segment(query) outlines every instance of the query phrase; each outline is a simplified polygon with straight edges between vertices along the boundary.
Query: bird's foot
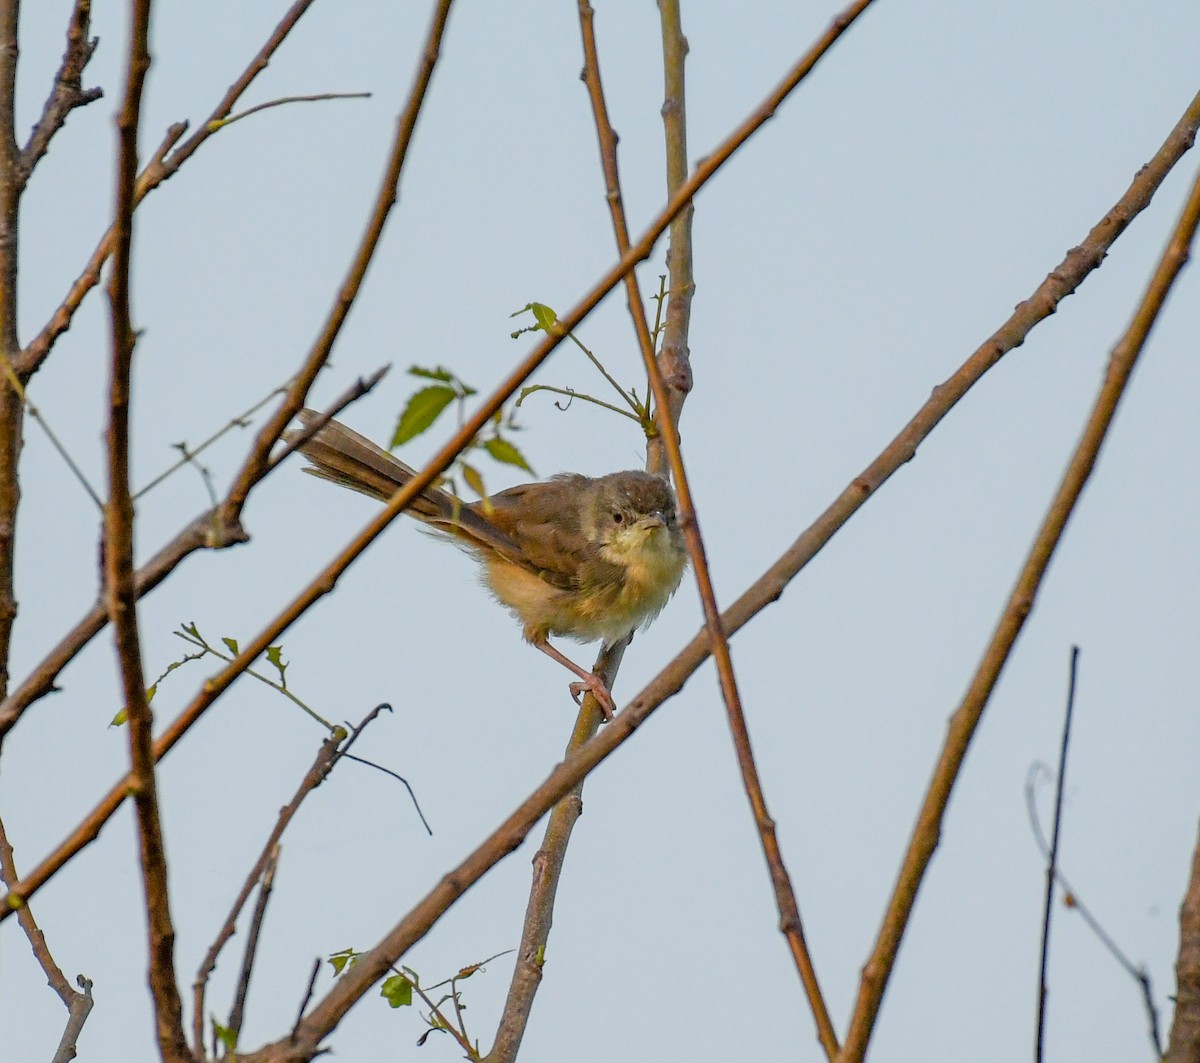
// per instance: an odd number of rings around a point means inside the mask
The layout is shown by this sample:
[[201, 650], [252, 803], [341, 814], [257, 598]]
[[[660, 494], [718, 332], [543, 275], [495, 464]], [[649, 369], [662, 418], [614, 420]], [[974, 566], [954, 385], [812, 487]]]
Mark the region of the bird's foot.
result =
[[615, 717], [616, 706], [612, 695], [600, 676], [590, 672], [584, 681], [570, 684], [569, 689], [572, 696], [576, 703], [581, 705], [583, 696], [588, 692], [592, 693], [600, 707], [606, 721], [610, 721]]

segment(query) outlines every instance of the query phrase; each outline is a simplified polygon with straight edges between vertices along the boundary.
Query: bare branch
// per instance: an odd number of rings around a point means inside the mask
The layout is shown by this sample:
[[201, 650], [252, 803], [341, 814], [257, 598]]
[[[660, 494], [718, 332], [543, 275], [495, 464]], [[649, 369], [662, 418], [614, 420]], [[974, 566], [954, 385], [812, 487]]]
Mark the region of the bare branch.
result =
[[[104, 627], [108, 620], [106, 606], [101, 598], [40, 663], [13, 694], [0, 704], [0, 743], [30, 705], [58, 688], [53, 685], [61, 671]], [[231, 525], [221, 524], [219, 507], [202, 513], [186, 526], [135, 574], [135, 591], [139, 599], [154, 589], [189, 555], [201, 549], [221, 549], [248, 541], [249, 537], [238, 522]], [[325, 423], [348, 405], [367, 394], [383, 375], [384, 369], [365, 379], [360, 378], [331, 405], [318, 423]], [[291, 449], [291, 445], [272, 461], [272, 471]]]
[[37, 164], [47, 151], [53, 137], [63, 126], [71, 111], [102, 98], [103, 90], [99, 88], [82, 89], [82, 73], [93, 55], [99, 42], [97, 38], [87, 38], [90, 28], [91, 0], [75, 0], [66, 35], [67, 46], [53, 86], [44, 106], [43, 112], [21, 154], [20, 165], [20, 182], [25, 185]]
[[353, 99], [369, 99], [373, 95], [369, 92], [355, 92], [351, 93], [327, 93], [286, 96], [261, 103], [229, 117], [211, 122], [212, 131], [225, 127], [261, 111], [293, 103]]
[[[174, 175], [179, 169], [215, 132], [253, 80], [266, 68], [274, 54], [314, 0], [296, 0], [272, 33], [270, 37], [200, 128], [168, 157], [168, 153], [186, 132], [187, 123], [179, 123], [169, 129], [162, 144], [137, 179], [134, 194], [134, 207], [141, 203], [147, 194]], [[89, 292], [99, 283], [101, 270], [114, 249], [115, 231], [111, 227], [102, 237], [85, 267], [50, 320], [14, 361], [19, 374], [26, 380], [41, 366], [57, 338], [70, 327], [74, 315]]]
[[107, 438], [109, 500], [105, 510], [104, 557], [104, 587], [128, 715], [131, 766], [130, 777], [136, 817], [147, 920], [149, 980], [159, 1047], [164, 1063], [185, 1063], [191, 1059], [184, 1035], [181, 1002], [174, 969], [174, 931], [170, 911], [165, 850], [158, 803], [151, 716], [141, 657], [133, 560], [134, 514], [129, 475], [129, 416], [133, 354], [136, 338], [131, 322], [130, 285], [134, 199], [138, 160], [137, 143], [143, 87], [151, 62], [148, 46], [151, 0], [134, 0], [131, 12], [125, 97], [117, 122], [119, 146], [116, 189], [115, 243], [109, 291], [112, 323], [110, 410]]
[[[82, 992], [72, 989], [61, 969], [55, 961], [43, 934], [28, 906], [23, 906], [18, 913], [18, 921], [30, 945], [31, 951], [44, 973], [51, 988], [59, 997], [68, 1011], [68, 1019], [51, 1063], [69, 1063], [76, 1055], [76, 1042], [92, 1008], [91, 981], [81, 975], [76, 978]], [[7, 836], [4, 824], [0, 820], [0, 881], [8, 887], [18, 880], [13, 850]]]
[[1133, 369], [1176, 277], [1185, 263], [1200, 217], [1200, 177], [1196, 178], [1179, 221], [1131, 323], [1111, 355], [1106, 376], [1083, 433], [966, 695], [951, 719], [947, 739], [936, 766], [874, 948], [865, 966], [841, 1059], [845, 1063], [857, 1063], [864, 1058], [882, 998], [922, 880], [937, 845], [942, 819], [969, 745], [998, 678], [1031, 611], [1047, 567], [1095, 463]]
[[[1068, 879], [1061, 867], [1057, 865], [1054, 877], [1063, 892], [1071, 910], [1079, 916], [1121, 968], [1125, 971], [1138, 987], [1147, 1019], [1149, 1037], [1155, 1060], [1161, 1060], [1164, 1054], [1160, 1035], [1158, 1010], [1155, 1004], [1151, 979], [1146, 969], [1135, 964], [1126, 954], [1092, 911], [1079, 892]], [[1050, 776], [1050, 768], [1040, 763], [1032, 766], [1027, 778], [1025, 790], [1027, 809], [1033, 835], [1045, 859], [1050, 859], [1050, 845], [1046, 840], [1038, 817], [1035, 789], [1035, 779], [1039, 770]]]
[[1036, 1063], [1042, 1063], [1044, 1056], [1044, 1038], [1046, 1007], [1048, 954], [1054, 890], [1057, 873], [1059, 843], [1065, 780], [1065, 774], [1077, 680], [1079, 647], [1073, 645], [1071, 653], [1068, 692], [1063, 733], [1060, 748], [1059, 768], [1055, 782], [1055, 805], [1050, 846], [1047, 854], [1047, 877], [1044, 901], [1038, 984], [1038, 1000], [1035, 1057]]
[[1180, 911], [1180, 944], [1176, 967], [1177, 983], [1175, 1012], [1164, 1063], [1196, 1063], [1200, 1058], [1200, 842], [1193, 855], [1190, 878]]
[[[14, 365], [18, 349], [16, 319], [18, 298], [19, 212], [22, 184], [20, 178], [20, 154], [15, 137], [15, 93], [18, 53], [19, 0], [0, 0], [0, 355], [10, 367]], [[22, 400], [7, 378], [0, 379], [0, 697], [7, 694], [11, 637], [17, 611], [14, 583], [15, 532], [20, 493], [17, 471], [22, 442], [23, 418]]]
[[247, 936], [247, 944], [244, 953], [233, 1004], [229, 1016], [228, 1026], [236, 1041], [244, 1023], [246, 1002], [266, 908], [272, 892], [280, 853], [278, 842], [271, 850], [261, 881]]
[[199, 966], [193, 986], [193, 1042], [197, 1057], [203, 1057], [203, 1032], [207, 983], [216, 966], [221, 951], [235, 932], [237, 920], [256, 883], [262, 880], [284, 832], [307, 796], [323, 782], [338, 759], [339, 746], [347, 738], [347, 732], [339, 726], [324, 740], [312, 764], [289, 803], [283, 807], [258, 859], [248, 875], [216, 937]]

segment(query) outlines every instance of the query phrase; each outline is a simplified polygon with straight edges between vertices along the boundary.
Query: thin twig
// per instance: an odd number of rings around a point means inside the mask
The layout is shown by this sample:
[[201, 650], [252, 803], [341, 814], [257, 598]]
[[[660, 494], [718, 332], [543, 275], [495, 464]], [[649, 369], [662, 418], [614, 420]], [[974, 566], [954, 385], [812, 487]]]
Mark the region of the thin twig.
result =
[[313, 996], [322, 961], [318, 958], [314, 962], [306, 988], [297, 1012], [297, 1017], [289, 1036], [288, 1043], [295, 1043], [298, 1030], [306, 1009]]
[[188, 448], [182, 443], [178, 445], [184, 456], [176, 461], [134, 493], [133, 497], [135, 501], [143, 496], [163, 482], [179, 469], [193, 460], [209, 447], [235, 428], [245, 428], [249, 426], [249, 420], [273, 399], [285, 393], [285, 388], [276, 387], [267, 395], [242, 413], [232, 418], [194, 448]]
[[348, 733], [339, 726], [324, 740], [313, 762], [298, 787], [290, 802], [281, 809], [274, 826], [259, 856], [246, 878], [225, 920], [199, 966], [192, 988], [193, 998], [192, 1034], [197, 1058], [202, 1058], [206, 991], [208, 981], [216, 967], [220, 953], [236, 930], [236, 922], [256, 883], [261, 881], [284, 832], [294, 817], [305, 798], [323, 782], [338, 759], [338, 750]]
[[865, 1055], [884, 992], [921, 883], [938, 842], [942, 819], [967, 751], [998, 678], [1031, 611], [1045, 573], [1068, 520], [1091, 473], [1135, 365], [1173, 283], [1185, 263], [1200, 217], [1200, 176], [1194, 182], [1184, 210], [1129, 327], [1112, 352], [1106, 376], [1081, 437], [978, 668], [959, 707], [951, 718], [948, 734], [923, 803], [872, 953], [863, 969], [860, 987], [841, 1058], [842, 1063], [859, 1063]]
[[[1158, 1010], [1154, 1000], [1153, 988], [1148, 972], [1133, 962], [1090, 909], [1061, 868], [1056, 866], [1055, 879], [1071, 909], [1076, 912], [1117, 963], [1137, 985], [1147, 1017], [1148, 1030], [1156, 1061], [1163, 1057]], [[1038, 776], [1053, 777], [1050, 767], [1037, 761], [1028, 772], [1025, 787], [1026, 806], [1032, 834], [1044, 859], [1050, 859], [1050, 845], [1043, 832], [1038, 814], [1036, 788]]]
[[212, 132], [232, 124], [258, 112], [283, 105], [300, 102], [314, 102], [332, 100], [357, 99], [369, 99], [373, 94], [369, 92], [355, 92], [351, 93], [326, 93], [307, 95], [297, 95], [278, 98], [256, 105], [223, 119], [212, 120], [209, 124]]
[[[0, 704], [0, 743], [28, 708], [39, 699], [56, 690], [55, 681], [65, 667], [107, 624], [107, 610], [102, 598], [60, 641], [26, 678], [15, 692]], [[219, 549], [248, 541], [249, 537], [239, 523], [222, 524], [219, 510], [210, 509], [196, 517], [135, 573], [135, 590], [139, 599], [154, 589], [187, 557], [200, 549]], [[385, 371], [381, 370], [367, 378], [359, 378], [316, 421], [317, 425], [325, 423], [348, 405], [369, 393]], [[304, 439], [305, 432], [297, 432], [298, 439], [294, 439], [272, 459], [271, 469], [276, 468], [287, 454]]]
[[280, 847], [278, 843], [273, 846], [263, 872], [247, 935], [247, 943], [239, 973], [233, 1004], [229, 1013], [228, 1026], [235, 1044], [244, 1024], [246, 1001], [248, 994], [263, 921], [272, 891], [280, 854]]
[[67, 43], [64, 55], [42, 113], [21, 153], [19, 175], [22, 186], [26, 185], [36, 165], [48, 150], [52, 138], [63, 126], [71, 111], [102, 98], [103, 90], [99, 88], [82, 89], [82, 73], [92, 57], [99, 42], [97, 38], [87, 38], [90, 28], [91, 0], [75, 0], [66, 33]]
[[[68, 1011], [68, 1018], [57, 1049], [51, 1063], [67, 1063], [75, 1057], [78, 1037], [94, 1004], [91, 992], [92, 982], [82, 975], [76, 976], [81, 992], [72, 989], [63, 972], [55, 960], [30, 908], [24, 905], [18, 913], [18, 922], [29, 943], [31, 951], [46, 977], [48, 985], [58, 996]], [[13, 851], [3, 823], [0, 819], [0, 881], [9, 887], [18, 880]]]
[[[175, 147], [186, 131], [187, 123], [178, 123], [169, 129], [161, 145], [136, 181], [134, 199], [135, 207], [154, 189], [170, 178], [214, 133], [213, 125], [226, 117], [254, 79], [267, 67], [272, 56], [315, 0], [296, 0], [259, 51], [198, 130], [184, 143]], [[103, 266], [113, 251], [115, 231], [110, 227], [101, 238], [88, 262], [49, 321], [26, 347], [14, 364], [23, 379], [28, 379], [41, 366], [58, 337], [70, 327], [75, 313], [88, 294], [99, 282]]]
[[104, 505], [96, 491], [51, 427], [49, 423], [40, 410], [29, 398], [26, 390], [7, 356], [0, 352], [0, 375], [18, 396], [23, 407], [42, 429], [53, 447], [99, 510], [103, 511]]
[[1077, 681], [1079, 646], [1073, 646], [1071, 652], [1067, 701], [1060, 749], [1059, 768], [1055, 785], [1055, 805], [1050, 848], [1047, 857], [1047, 869], [1039, 963], [1038, 998], [1035, 1055], [1036, 1063], [1044, 1063], [1044, 1038], [1047, 992], [1048, 953], [1055, 881], [1057, 876], [1059, 843], [1067, 757]]
[[127, 710], [131, 768], [130, 774], [136, 818], [147, 921], [149, 979], [159, 1050], [165, 1063], [184, 1063], [191, 1060], [183, 1030], [182, 1007], [174, 970], [174, 932], [170, 912], [166, 859], [157, 793], [151, 716], [140, 649], [133, 560], [134, 513], [129, 480], [129, 428], [132, 360], [136, 337], [131, 323], [130, 290], [134, 192], [138, 164], [137, 145], [142, 93], [151, 61], [148, 46], [151, 0], [134, 0], [130, 22], [125, 97], [117, 122], [119, 148], [117, 169], [113, 264], [109, 286], [112, 326], [112, 345], [107, 442], [109, 501], [105, 511], [104, 556], [105, 592]]

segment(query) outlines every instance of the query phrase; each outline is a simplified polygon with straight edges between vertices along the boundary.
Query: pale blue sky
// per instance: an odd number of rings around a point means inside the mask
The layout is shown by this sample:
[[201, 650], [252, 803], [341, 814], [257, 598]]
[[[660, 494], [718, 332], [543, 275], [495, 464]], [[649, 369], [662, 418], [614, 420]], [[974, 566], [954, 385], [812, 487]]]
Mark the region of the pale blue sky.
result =
[[[810, 523], [1117, 199], [1196, 94], [1200, 7], [1189, 0], [971, 3], [879, 1], [696, 202], [695, 389], [682, 418], [683, 441], [719, 599], [728, 604]], [[1149, 974], [1168, 1023], [1178, 918], [1200, 807], [1196, 692], [1200, 283], [1193, 268], [1180, 279], [970, 754], [879, 1020], [872, 1061], [1030, 1058], [1043, 869], [1026, 822], [1022, 786], [1031, 762], [1055, 759], [1072, 642], [1084, 650], [1067, 800], [1064, 868], [1110, 932]], [[964, 400], [919, 452], [732, 647], [755, 748], [830, 1009], [840, 1034], [949, 716], [961, 697], [1200, 159], [1189, 154], [1098, 271]], [[521, 644], [517, 627], [479, 588], [467, 559], [399, 522], [356, 564], [331, 597], [283, 638], [292, 688], [330, 718], [358, 720], [381, 699], [397, 707], [358, 747], [411, 781], [436, 832], [427, 838], [399, 786], [346, 764], [309, 801], [286, 839], [242, 1046], [251, 1049], [289, 1028], [315, 956], [372, 944], [542, 779], [561, 754], [573, 717], [564, 672]], [[135, 467], [140, 482], [283, 380], [310, 346], [361, 233], [428, 16], [427, 4], [318, 3], [246, 98], [369, 89], [373, 99], [278, 108], [222, 131], [137, 213]], [[822, 1058], [782, 937], [710, 666], [589, 780], [522, 1063]], [[410, 363], [444, 363], [486, 390], [528, 349], [507, 315], [532, 299], [569, 307], [615, 260], [586, 94], [574, 4], [463, 2], [456, 7], [386, 240], [314, 398], [321, 403], [386, 361], [395, 369], [346, 420], [383, 441], [410, 387]], [[283, 699], [244, 679], [163, 764], [161, 785], [185, 988], [272, 823], [314, 754], [321, 731]], [[245, 512], [251, 545], [190, 561], [142, 606], [143, 645], [150, 678], [186, 649], [171, 630], [192, 620], [209, 636], [251, 637], [374, 512], [372, 502], [301, 476], [296, 466], [274, 475]], [[97, 1004], [80, 1041], [81, 1060], [154, 1058], [131, 820], [125, 812], [37, 897], [35, 909], [63, 969], [93, 978]], [[105, 725], [120, 705], [109, 642], [100, 638], [7, 740], [0, 804], [21, 868], [37, 862], [125, 770], [126, 735]], [[110, 208], [122, 23], [98, 4], [99, 50], [86, 80], [109, 95], [71, 118], [30, 186], [22, 229], [21, 337], [39, 329], [96, 243]], [[25, 452], [14, 676], [21, 677], [96, 596], [96, 511], [31, 424]], [[691, 157], [706, 155], [825, 27], [833, 7], [804, 3], [686, 4]], [[202, 120], [277, 20], [283, 3], [158, 4], [142, 144], [150, 151], [173, 120]], [[662, 203], [661, 66], [654, 4], [592, 0], [631, 224], [637, 231]], [[1150, 1059], [1137, 990], [1072, 913], [1059, 910], [1052, 952], [1048, 1059]], [[96, 484], [101, 482], [107, 311], [95, 292], [30, 391]], [[534, 839], [466, 896], [404, 960], [431, 981], [518, 943]], [[539, 474], [607, 471], [640, 463], [637, 429], [578, 404], [565, 416], [537, 397], [524, 407], [522, 445]], [[11, 919], [0, 929], [0, 1039], [12, 1061], [49, 1059], [64, 1018]], [[448, 1037], [416, 1049], [420, 1020], [369, 997], [330, 1039], [339, 1058], [364, 1063], [459, 1058]], [[68, 3], [25, 4], [20, 128], [34, 122], [60, 53]], [[634, 643], [615, 691], [621, 704], [699, 628], [697, 594], [687, 583], [654, 627]], [[208, 502], [190, 470], [143, 500], [139, 538], [143, 559]], [[642, 382], [623, 295], [612, 296], [580, 331], [622, 381]], [[489, 1044], [511, 969], [507, 956], [465, 985], [472, 1034]], [[169, 720], [213, 667], [204, 662], [173, 673], [154, 705]], [[582, 357], [563, 346], [537, 380], [597, 387]], [[242, 433], [205, 457], [223, 487], [249, 437]], [[209, 1007], [227, 1009], [240, 937], [214, 976]], [[436, 432], [404, 452], [417, 463], [445, 439]], [[662, 270], [663, 246], [641, 272], [647, 290]]]

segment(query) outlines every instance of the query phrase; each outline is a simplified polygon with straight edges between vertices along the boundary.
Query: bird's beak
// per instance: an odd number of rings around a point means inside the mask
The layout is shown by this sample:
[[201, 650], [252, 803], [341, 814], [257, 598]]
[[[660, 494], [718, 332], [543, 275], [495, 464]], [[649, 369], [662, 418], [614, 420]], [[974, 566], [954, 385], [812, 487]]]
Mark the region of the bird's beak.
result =
[[656, 512], [648, 515], [642, 518], [638, 521], [638, 526], [647, 532], [650, 532], [656, 529], [666, 527], [666, 522], [662, 515]]

